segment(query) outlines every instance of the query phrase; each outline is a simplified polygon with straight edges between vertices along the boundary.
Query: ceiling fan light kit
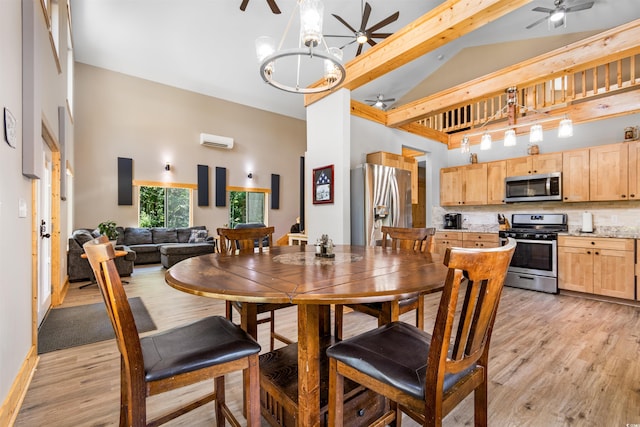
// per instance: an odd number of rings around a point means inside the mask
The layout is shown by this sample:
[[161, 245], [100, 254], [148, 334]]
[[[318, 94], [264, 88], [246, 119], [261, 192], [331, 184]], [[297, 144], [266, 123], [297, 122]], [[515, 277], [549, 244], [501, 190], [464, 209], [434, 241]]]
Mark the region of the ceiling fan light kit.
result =
[[[256, 52], [260, 66], [260, 74], [264, 81], [277, 88], [288, 92], [304, 94], [317, 93], [330, 90], [342, 83], [346, 75], [346, 71], [342, 63], [342, 51], [337, 48], [329, 48], [326, 43], [322, 34], [324, 6], [321, 0], [298, 0], [277, 49], [272, 38], [264, 36], [260, 37], [256, 40]], [[293, 59], [295, 69], [295, 82], [288, 82], [276, 79], [276, 66], [277, 60]], [[285, 40], [292, 23], [296, 11], [299, 11], [300, 19], [300, 33], [297, 47], [286, 49], [282, 49]], [[310, 82], [321, 81], [320, 85], [306, 86], [300, 82], [303, 73]], [[318, 73], [318, 77], [308, 77], [309, 72]], [[318, 66], [317, 61], [322, 61]]]

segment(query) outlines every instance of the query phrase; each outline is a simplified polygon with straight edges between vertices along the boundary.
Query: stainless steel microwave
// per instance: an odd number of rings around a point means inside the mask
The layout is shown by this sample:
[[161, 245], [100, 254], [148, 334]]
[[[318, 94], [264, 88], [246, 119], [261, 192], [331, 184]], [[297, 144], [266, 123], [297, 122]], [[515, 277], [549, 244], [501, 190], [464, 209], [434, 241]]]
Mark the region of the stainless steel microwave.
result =
[[552, 173], [522, 176], [512, 177], [505, 178], [505, 202], [551, 201], [556, 200], [562, 200], [562, 186], [561, 171]]

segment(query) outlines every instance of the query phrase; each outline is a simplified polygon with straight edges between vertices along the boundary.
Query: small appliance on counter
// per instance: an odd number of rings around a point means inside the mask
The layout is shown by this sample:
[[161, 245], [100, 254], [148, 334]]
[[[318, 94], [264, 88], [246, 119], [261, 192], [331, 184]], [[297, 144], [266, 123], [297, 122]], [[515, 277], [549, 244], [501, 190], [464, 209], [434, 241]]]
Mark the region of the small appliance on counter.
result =
[[462, 215], [459, 213], [448, 213], [444, 215], [444, 229], [461, 229], [462, 227]]

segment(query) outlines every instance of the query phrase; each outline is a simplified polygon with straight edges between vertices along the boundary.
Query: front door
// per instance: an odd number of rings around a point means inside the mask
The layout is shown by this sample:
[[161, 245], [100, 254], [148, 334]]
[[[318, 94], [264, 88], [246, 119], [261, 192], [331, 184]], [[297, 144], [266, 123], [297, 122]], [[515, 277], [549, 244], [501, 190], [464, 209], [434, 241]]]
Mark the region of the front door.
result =
[[51, 305], [51, 210], [52, 190], [51, 186], [52, 176], [52, 156], [51, 151], [43, 140], [43, 147], [44, 149], [42, 175], [38, 183], [37, 217], [39, 222], [38, 245], [38, 282], [37, 299], [38, 325], [40, 325]]

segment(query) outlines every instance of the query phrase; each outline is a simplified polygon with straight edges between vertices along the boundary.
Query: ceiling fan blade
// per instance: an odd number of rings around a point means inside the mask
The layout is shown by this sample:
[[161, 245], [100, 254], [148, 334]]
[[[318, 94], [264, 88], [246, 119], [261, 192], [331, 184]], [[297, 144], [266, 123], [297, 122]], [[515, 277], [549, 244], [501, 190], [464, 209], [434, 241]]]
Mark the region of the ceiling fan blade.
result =
[[367, 35], [369, 36], [367, 37], [374, 38], [379, 38], [383, 39], [388, 37], [394, 33], [372, 33]]
[[322, 36], [325, 37], [330, 37], [347, 38], [352, 38], [355, 36], [351, 35], [332, 35], [326, 34]]
[[342, 49], [341, 50], [344, 48], [354, 43], [356, 43], [356, 39], [353, 39], [353, 40], [345, 44], [338, 49]]
[[592, 2], [589, 2], [576, 5], [569, 7], [565, 9], [565, 12], [569, 13], [570, 12], [574, 12], [591, 8], [594, 4], [593, 0]]
[[370, 16], [371, 11], [371, 7], [368, 2], [365, 5], [363, 14], [361, 24], [359, 31], [364, 33], [366, 31], [366, 27]]
[[385, 99], [381, 99], [380, 101], [384, 103], [387, 102], [394, 102], [395, 100], [395, 98], [389, 98]]
[[548, 19], [549, 16], [546, 16], [534, 22], [526, 27], [526, 29], [529, 29], [543, 22]]
[[371, 46], [373, 47], [374, 46], [377, 44], [371, 37], [367, 37], [367, 43]]
[[398, 11], [379, 22], [371, 27], [366, 31], [370, 32], [374, 32], [379, 29], [397, 20], [399, 16], [399, 11]]
[[548, 13], [548, 14], [552, 14], [555, 10], [554, 9], [550, 9], [542, 7], [535, 7], [537, 8], [533, 8], [532, 11]]
[[249, 0], [243, 0], [240, 6], [240, 10], [245, 11], [246, 8], [248, 4]]
[[339, 16], [335, 14], [332, 14], [335, 18], [345, 26], [351, 31], [355, 34], [357, 31], [352, 27], [343, 19]]
[[362, 53], [363, 45], [363, 44], [358, 44], [358, 48], [356, 52], [356, 55], [354, 56], [358, 56]]
[[267, 0], [267, 2], [271, 9], [274, 14], [280, 14], [281, 12], [276, 3], [275, 0]]

